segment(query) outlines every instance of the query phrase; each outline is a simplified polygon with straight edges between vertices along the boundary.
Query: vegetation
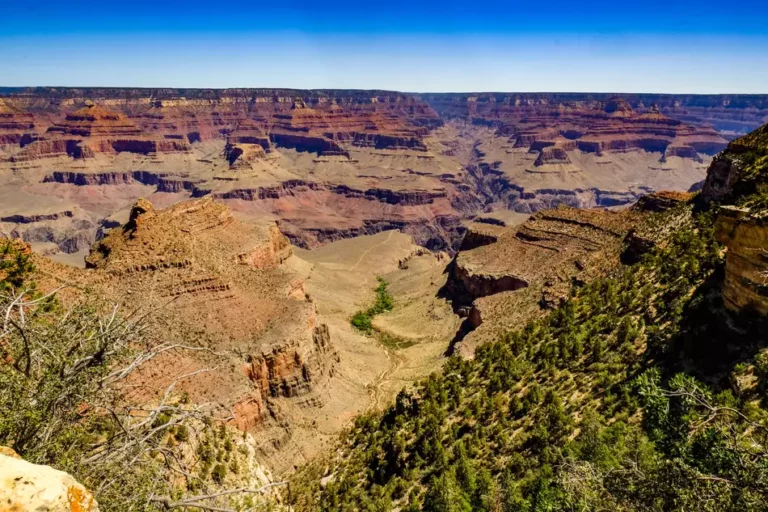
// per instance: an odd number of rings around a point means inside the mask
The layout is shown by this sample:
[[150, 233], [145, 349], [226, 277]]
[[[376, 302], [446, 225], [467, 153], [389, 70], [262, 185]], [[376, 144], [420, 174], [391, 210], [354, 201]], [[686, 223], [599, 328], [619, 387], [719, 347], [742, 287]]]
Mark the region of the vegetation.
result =
[[351, 324], [357, 329], [369, 335], [373, 330], [372, 322], [374, 317], [379, 314], [392, 310], [393, 306], [393, 299], [387, 290], [388, 284], [383, 278], [377, 277], [378, 284], [375, 289], [376, 297], [375, 303], [366, 310], [355, 313], [351, 320]]
[[14, 242], [0, 241], [0, 427], [0, 445], [8, 445], [29, 462], [50, 465], [71, 474], [95, 495], [102, 511], [130, 511], [161, 510], [170, 508], [232, 510], [224, 507], [241, 499], [235, 492], [217, 493], [229, 473], [239, 471], [238, 457], [230, 453], [234, 445], [224, 431], [212, 445], [217, 458], [208, 464], [188, 459], [184, 444], [203, 443], [214, 436], [211, 418], [202, 409], [189, 405], [187, 397], [174, 392], [174, 381], [156, 404], [132, 405], [123, 400], [121, 386], [137, 368], [163, 352], [180, 349], [177, 345], [155, 341], [148, 333], [140, 316], [122, 315], [116, 306], [97, 301], [86, 291], [66, 305], [57, 298], [59, 290], [42, 294], [33, 280], [34, 267], [23, 246]]
[[724, 198], [726, 203], [732, 203], [755, 210], [768, 210], [768, 127], [764, 126], [746, 136], [733, 141], [729, 146], [729, 150], [721, 154], [718, 158], [737, 165], [739, 172], [731, 184], [732, 190], [731, 197]]
[[[766, 336], [763, 323], [754, 321], [739, 335], [726, 328], [716, 313], [721, 307], [713, 282], [721, 278], [721, 251], [713, 237], [712, 216], [704, 214], [675, 233], [666, 246], [654, 248], [640, 263], [576, 289], [572, 298], [544, 318], [479, 349], [474, 360], [449, 359], [441, 373], [435, 373], [410, 391], [402, 391], [387, 412], [360, 417], [345, 437], [337, 458], [304, 468], [291, 483], [291, 501], [296, 510], [389, 510], [447, 512], [460, 511], [627, 510], [765, 510], [768, 506], [768, 414], [760, 404], [765, 392], [734, 394], [727, 385], [732, 372], [761, 374], [768, 357], [755, 353]], [[317, 482], [326, 475], [324, 488]]]

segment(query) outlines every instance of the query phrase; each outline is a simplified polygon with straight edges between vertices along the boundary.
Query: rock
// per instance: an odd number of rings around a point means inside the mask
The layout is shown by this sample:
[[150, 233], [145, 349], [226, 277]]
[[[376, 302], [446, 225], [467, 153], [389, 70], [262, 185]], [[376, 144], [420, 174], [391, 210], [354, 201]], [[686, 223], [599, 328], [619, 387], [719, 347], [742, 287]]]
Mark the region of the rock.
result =
[[10, 158], [15, 162], [33, 161], [37, 159], [67, 156], [77, 159], [93, 158], [97, 153], [119, 153], [124, 152], [144, 154], [163, 152], [187, 151], [187, 145], [183, 141], [163, 139], [151, 136], [121, 113], [112, 111], [91, 103], [66, 115], [64, 120], [49, 127], [47, 131]]
[[[223, 199], [248, 218], [273, 218], [294, 244], [311, 248], [333, 240], [395, 228], [405, 231], [427, 248], [456, 253], [462, 237], [464, 221], [484, 211], [510, 209], [526, 214], [564, 204], [579, 208], [630, 204], [649, 191], [667, 189], [685, 190], [703, 178], [709, 154], [725, 146], [725, 139], [702, 120], [719, 116], [731, 123], [753, 123], [766, 108], [758, 97], [742, 97], [738, 106], [723, 107], [723, 99], [629, 95], [619, 99], [609, 95], [417, 95], [376, 91], [302, 91], [273, 89], [173, 90], [39, 88], [6, 92], [0, 112], [0, 172], [19, 178], [5, 187], [66, 199], [66, 207], [82, 206], [96, 222], [128, 209], [137, 198], [160, 191], [164, 206], [190, 196]], [[68, 192], [60, 185], [75, 185], [86, 189]], [[13, 208], [2, 215], [22, 214]]]
[[745, 136], [735, 140], [730, 143], [727, 150], [720, 154], [712, 163], [708, 171], [701, 193], [702, 199], [707, 203], [715, 201], [721, 201], [727, 204], [733, 203], [738, 197], [744, 197], [757, 193], [761, 186], [768, 181], [768, 172], [766, 168], [765, 155], [768, 150], [768, 124]]
[[552, 146], [553, 147], [547, 147], [542, 149], [534, 164], [536, 167], [548, 164], [570, 164], [571, 162], [564, 148]]
[[473, 330], [454, 348], [455, 352], [465, 357], [471, 357], [476, 347], [525, 320], [537, 317], [569, 296], [574, 281], [586, 282], [617, 266], [625, 237], [640, 221], [643, 215], [632, 211], [615, 212], [596, 210], [580, 210], [563, 207], [536, 213], [519, 226], [507, 227], [489, 226], [500, 230], [494, 242], [461, 251], [455, 259], [445, 293], [453, 300], [454, 309], [470, 307], [468, 318]]
[[664, 212], [681, 205], [691, 200], [693, 195], [689, 193], [670, 191], [661, 191], [652, 194], [648, 194], [642, 197], [633, 205], [632, 209], [637, 211], [654, 212]]
[[33, 140], [36, 136], [36, 129], [33, 115], [7, 103], [2, 99], [0, 99], [0, 146], [7, 145], [16, 145]]
[[56, 470], [48, 466], [32, 464], [23, 460], [9, 448], [0, 447], [0, 511], [94, 512], [99, 510], [98, 505], [92, 494], [71, 476], [64, 472]]
[[[132, 209], [129, 222], [121, 229], [113, 229], [95, 245], [86, 259], [87, 266], [94, 270], [86, 276], [101, 292], [117, 302], [141, 300], [141, 307], [151, 309], [158, 336], [185, 339], [185, 344], [196, 344], [208, 340], [221, 368], [212, 375], [204, 373], [179, 385], [194, 401], [211, 402], [234, 413], [230, 422], [239, 429], [271, 429], [270, 399], [283, 398], [321, 404], [324, 397], [313, 395], [315, 390], [333, 376], [337, 357], [327, 326], [318, 321], [314, 304], [308, 300], [304, 291], [304, 276], [296, 274], [287, 264], [293, 253], [291, 246], [275, 224], [270, 222], [250, 223], [237, 219], [228, 207], [210, 197], [180, 203], [165, 209], [155, 209], [147, 200], [139, 200]], [[169, 385], [168, 380], [208, 363], [211, 352], [201, 351], [185, 356], [178, 354], [153, 359], [136, 375], [137, 401], [145, 400]]]
[[749, 209], [732, 206], [722, 206], [719, 211], [716, 221], [715, 232], [718, 241], [727, 247], [724, 282], [722, 292], [724, 305], [733, 312], [754, 311], [764, 315], [768, 314], [768, 214], [761, 212], [753, 214]]
[[129, 216], [129, 223], [135, 224], [138, 220], [140, 216], [144, 215], [153, 211], [154, 209], [153, 205], [147, 200], [141, 197], [134, 205], [131, 209]]

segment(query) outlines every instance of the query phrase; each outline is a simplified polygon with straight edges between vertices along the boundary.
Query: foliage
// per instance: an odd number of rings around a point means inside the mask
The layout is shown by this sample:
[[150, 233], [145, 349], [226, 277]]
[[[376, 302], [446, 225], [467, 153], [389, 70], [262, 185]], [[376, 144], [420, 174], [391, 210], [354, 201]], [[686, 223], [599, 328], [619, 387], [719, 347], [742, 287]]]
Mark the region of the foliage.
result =
[[357, 329], [369, 335], [373, 330], [372, 320], [378, 314], [393, 310], [393, 299], [387, 290], [388, 284], [383, 278], [377, 277], [378, 284], [375, 289], [376, 299], [374, 304], [366, 310], [356, 312], [351, 319], [351, 324]]
[[[57, 290], [46, 294], [40, 292], [34, 282], [34, 267], [21, 244], [5, 242], [0, 250], [0, 445], [8, 445], [29, 462], [50, 465], [71, 474], [95, 495], [101, 510], [129, 511], [160, 510], [181, 502], [172, 500], [182, 498], [201, 506], [212, 492], [206, 479], [191, 473], [182, 445], [205, 437], [204, 432], [211, 430], [211, 423], [202, 421], [204, 412], [174, 394], [172, 384], [156, 404], [130, 405], [121, 394], [121, 384], [141, 364], [177, 346], [167, 343], [156, 343], [143, 326], [142, 318], [121, 315], [116, 306], [97, 301], [86, 290], [66, 306], [57, 297]], [[228, 471], [225, 463], [217, 463], [208, 475], [215, 485], [222, 485]], [[227, 454], [225, 462], [239, 471], [237, 458]], [[227, 438], [222, 440], [223, 451], [232, 450], [232, 441]], [[225, 505], [237, 496], [229, 491], [223, 499]]]
[[[324, 487], [317, 487], [321, 468], [311, 465], [293, 478], [291, 498], [296, 510], [379, 510], [382, 503], [405, 510], [455, 511], [624, 510], [763, 510], [768, 496], [768, 464], [765, 414], [748, 403], [676, 370], [691, 340], [712, 339], [712, 345], [722, 343], [707, 286], [722, 263], [720, 249], [714, 241], [711, 216], [705, 213], [690, 226], [677, 231], [666, 246], [656, 248], [638, 264], [574, 290], [574, 296], [547, 316], [480, 348], [473, 360], [448, 359], [442, 373], [433, 374], [411, 391], [401, 391], [394, 405], [380, 416], [366, 415], [357, 420], [332, 464], [334, 479]], [[700, 366], [729, 364], [720, 352], [703, 350], [712, 359], [695, 363]]]

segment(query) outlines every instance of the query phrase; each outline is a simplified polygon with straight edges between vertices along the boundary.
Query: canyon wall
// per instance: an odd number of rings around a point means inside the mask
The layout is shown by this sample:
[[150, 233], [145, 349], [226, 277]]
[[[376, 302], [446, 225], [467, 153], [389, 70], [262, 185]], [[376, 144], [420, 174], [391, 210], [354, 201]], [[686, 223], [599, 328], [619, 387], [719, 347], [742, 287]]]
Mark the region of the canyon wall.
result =
[[[32, 223], [8, 223], [0, 228], [36, 243], [52, 244], [49, 251], [78, 252], [96, 239], [99, 226], [125, 216], [133, 201], [146, 195], [162, 206], [192, 197], [209, 196], [226, 202], [240, 217], [273, 219], [296, 246], [315, 247], [335, 240], [392, 229], [405, 231], [426, 248], [457, 252], [468, 220], [490, 212], [507, 210], [528, 213], [564, 205], [578, 208], [629, 205], [644, 194], [658, 190], [686, 190], [703, 181], [713, 153], [725, 147], [729, 139], [761, 122], [768, 111], [764, 96], [695, 96], [563, 94], [411, 94], [383, 91], [244, 89], [0, 88], [0, 182], [6, 194], [0, 202], [0, 218], [40, 218]], [[42, 221], [53, 203], [61, 211], [80, 209], [86, 222]]]
[[768, 233], [766, 192], [768, 185], [768, 124], [746, 136], [731, 142], [727, 150], [720, 154], [712, 164], [701, 192], [701, 199], [716, 209], [716, 237], [726, 248], [725, 280], [722, 293], [725, 306], [733, 312], [749, 312], [768, 313]]

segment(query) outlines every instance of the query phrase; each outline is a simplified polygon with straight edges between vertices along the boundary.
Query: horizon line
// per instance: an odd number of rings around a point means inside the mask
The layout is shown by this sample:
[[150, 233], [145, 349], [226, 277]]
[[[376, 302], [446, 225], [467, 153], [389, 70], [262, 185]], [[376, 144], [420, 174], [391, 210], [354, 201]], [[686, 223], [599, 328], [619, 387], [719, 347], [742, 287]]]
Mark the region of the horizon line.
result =
[[313, 92], [336, 91], [383, 93], [413, 95], [435, 94], [448, 95], [452, 94], [463, 95], [495, 95], [504, 94], [509, 95], [516, 94], [521, 95], [536, 94], [541, 95], [574, 94], [614, 95], [618, 97], [625, 95], [690, 96], [768, 96], [768, 91], [761, 93], [720, 92], [715, 93], [689, 92], [676, 92], [600, 91], [593, 90], [527, 91], [497, 91], [411, 91], [388, 89], [366, 88], [306, 88], [284, 87], [196, 87], [174, 86], [135, 86], [63, 85], [34, 85], [12, 86], [0, 85], [0, 94], [9, 90], [54, 89], [75, 89], [144, 90], [148, 91], [157, 90], [219, 91], [280, 91]]

